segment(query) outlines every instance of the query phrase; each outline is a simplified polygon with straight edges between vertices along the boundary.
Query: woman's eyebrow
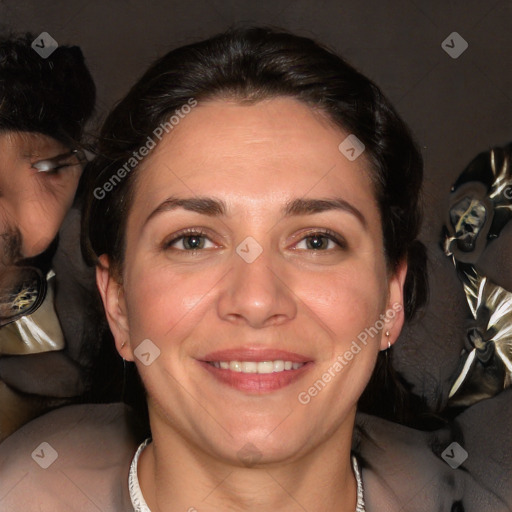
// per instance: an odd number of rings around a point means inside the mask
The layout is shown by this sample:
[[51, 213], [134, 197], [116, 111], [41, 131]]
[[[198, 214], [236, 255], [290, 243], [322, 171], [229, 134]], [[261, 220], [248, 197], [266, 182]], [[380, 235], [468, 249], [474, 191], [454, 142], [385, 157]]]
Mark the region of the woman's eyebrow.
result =
[[[368, 225], [367, 221], [361, 211], [343, 198], [335, 197], [334, 198], [312, 199], [298, 198], [287, 202], [281, 210], [281, 214], [285, 217], [305, 215], [309, 215], [331, 210], [340, 210], [352, 214], [363, 226], [366, 229]], [[181, 208], [190, 211], [209, 216], [225, 216], [228, 209], [226, 203], [220, 199], [208, 197], [190, 197], [182, 198], [171, 196], [164, 201], [154, 210], [153, 210], [144, 223], [144, 225], [157, 215], [163, 212]]]
[[287, 203], [283, 209], [282, 212], [285, 217], [299, 215], [308, 215], [331, 210], [340, 210], [352, 214], [362, 224], [365, 229], [368, 227], [367, 221], [361, 211], [343, 198], [333, 197], [334, 198], [314, 199], [307, 199], [301, 198], [295, 199]]
[[149, 221], [160, 213], [180, 208], [190, 211], [209, 216], [222, 216], [226, 215], [227, 208], [225, 202], [219, 199], [206, 197], [196, 197], [180, 198], [173, 196], [171, 196], [161, 203], [157, 208], [153, 210], [144, 223], [145, 226]]

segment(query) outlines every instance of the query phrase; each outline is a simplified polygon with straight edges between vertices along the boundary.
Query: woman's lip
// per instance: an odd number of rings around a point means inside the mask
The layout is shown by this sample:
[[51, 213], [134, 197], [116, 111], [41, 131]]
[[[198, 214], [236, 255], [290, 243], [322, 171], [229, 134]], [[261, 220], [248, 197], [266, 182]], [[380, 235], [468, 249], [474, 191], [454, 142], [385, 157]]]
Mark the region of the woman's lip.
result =
[[200, 360], [205, 362], [238, 361], [258, 362], [280, 360], [289, 361], [299, 363], [306, 363], [313, 360], [302, 354], [275, 349], [247, 347], [248, 348], [240, 348], [219, 350], [207, 354], [199, 359]]
[[291, 384], [304, 375], [314, 363], [309, 362], [295, 370], [286, 370], [278, 372], [258, 374], [260, 373], [243, 373], [217, 368], [209, 363], [204, 361], [197, 361], [201, 365], [215, 377], [219, 381], [241, 391], [252, 392], [250, 393], [260, 394], [277, 390]]

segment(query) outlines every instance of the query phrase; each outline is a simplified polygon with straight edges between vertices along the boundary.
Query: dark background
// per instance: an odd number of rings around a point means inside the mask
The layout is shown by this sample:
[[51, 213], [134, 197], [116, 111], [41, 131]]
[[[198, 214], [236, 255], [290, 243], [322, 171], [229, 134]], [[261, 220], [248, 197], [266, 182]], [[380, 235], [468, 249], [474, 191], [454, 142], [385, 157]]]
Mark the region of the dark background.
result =
[[[451, 264], [439, 247], [441, 229], [447, 213], [450, 186], [476, 153], [512, 141], [512, 0], [431, 1], [409, 0], [384, 1], [328, 0], [305, 1], [275, 0], [258, 2], [229, 0], [149, 1], [54, 1], [0, 0], [0, 31], [30, 31], [37, 35], [46, 30], [59, 44], [77, 44], [81, 47], [98, 89], [97, 114], [91, 130], [96, 128], [113, 104], [121, 98], [153, 60], [170, 49], [214, 34], [236, 23], [263, 24], [284, 28], [328, 44], [379, 85], [410, 126], [420, 145], [425, 161], [425, 220], [422, 236], [430, 255], [431, 301], [423, 317], [404, 332], [394, 349], [394, 363], [413, 385], [416, 392], [425, 396], [434, 407], [445, 400], [450, 379], [457, 365], [465, 333], [464, 323], [468, 313], [462, 289]], [[480, 262], [485, 274], [505, 288], [512, 291], [512, 225], [508, 225], [498, 240], [489, 246]], [[455, 30], [469, 43], [468, 49], [457, 59], [451, 58], [440, 45]]]

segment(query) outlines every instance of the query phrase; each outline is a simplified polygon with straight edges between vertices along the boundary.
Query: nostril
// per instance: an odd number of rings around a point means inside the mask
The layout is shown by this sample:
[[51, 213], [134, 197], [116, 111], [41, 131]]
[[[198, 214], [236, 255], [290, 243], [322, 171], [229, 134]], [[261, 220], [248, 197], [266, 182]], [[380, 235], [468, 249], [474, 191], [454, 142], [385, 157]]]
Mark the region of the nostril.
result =
[[454, 502], [451, 508], [451, 512], [464, 512], [464, 507], [461, 500], [456, 502]]

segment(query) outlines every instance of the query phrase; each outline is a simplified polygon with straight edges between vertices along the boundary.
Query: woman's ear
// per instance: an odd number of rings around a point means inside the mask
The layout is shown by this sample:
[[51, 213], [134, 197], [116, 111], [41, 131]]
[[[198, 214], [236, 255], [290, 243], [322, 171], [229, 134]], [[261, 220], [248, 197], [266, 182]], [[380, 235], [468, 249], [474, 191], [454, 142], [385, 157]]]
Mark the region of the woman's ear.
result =
[[114, 337], [117, 350], [123, 359], [133, 361], [133, 355], [130, 344], [129, 327], [126, 310], [126, 305], [123, 285], [118, 282], [114, 277], [111, 272], [108, 255], [104, 254], [99, 257], [99, 264], [96, 268], [96, 281], [102, 300], [110, 329]]
[[404, 324], [405, 319], [404, 286], [408, 267], [406, 257], [399, 264], [388, 282], [388, 301], [385, 314], [386, 318], [383, 335], [381, 338], [381, 350], [385, 350], [389, 348], [388, 343], [392, 345], [398, 338]]

